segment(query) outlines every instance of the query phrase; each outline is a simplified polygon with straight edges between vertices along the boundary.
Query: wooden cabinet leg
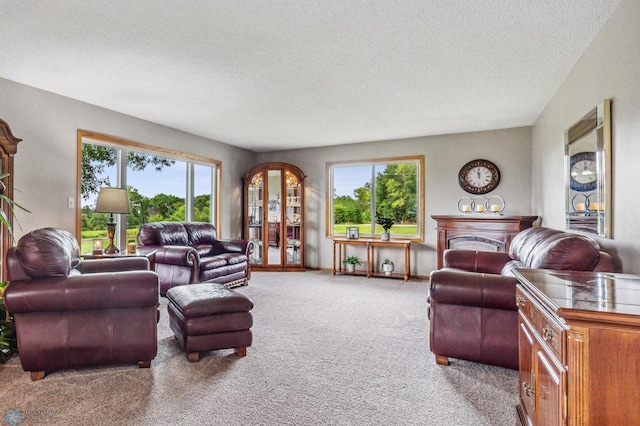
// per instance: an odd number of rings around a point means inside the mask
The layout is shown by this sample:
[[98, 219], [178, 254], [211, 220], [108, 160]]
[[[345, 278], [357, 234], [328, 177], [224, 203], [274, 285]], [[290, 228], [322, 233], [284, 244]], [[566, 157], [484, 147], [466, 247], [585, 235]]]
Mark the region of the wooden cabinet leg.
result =
[[442, 356], [436, 355], [436, 363], [439, 365], [448, 366], [449, 364], [449, 358], [445, 356]]

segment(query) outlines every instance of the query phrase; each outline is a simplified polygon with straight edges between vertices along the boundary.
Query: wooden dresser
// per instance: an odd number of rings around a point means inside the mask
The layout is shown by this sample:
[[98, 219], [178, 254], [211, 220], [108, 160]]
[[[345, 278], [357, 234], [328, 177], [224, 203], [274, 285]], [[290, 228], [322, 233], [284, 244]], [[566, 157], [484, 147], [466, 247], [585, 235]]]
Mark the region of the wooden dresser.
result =
[[640, 425], [640, 276], [608, 273], [516, 269], [515, 274], [519, 281], [516, 298], [519, 312], [519, 401], [517, 412], [521, 425]]
[[443, 251], [451, 248], [501, 252], [508, 251], [512, 237], [521, 231], [532, 226], [539, 216], [505, 216], [494, 214], [471, 214], [462, 215], [438, 215], [430, 216], [437, 222], [437, 269], [441, 269], [443, 265]]

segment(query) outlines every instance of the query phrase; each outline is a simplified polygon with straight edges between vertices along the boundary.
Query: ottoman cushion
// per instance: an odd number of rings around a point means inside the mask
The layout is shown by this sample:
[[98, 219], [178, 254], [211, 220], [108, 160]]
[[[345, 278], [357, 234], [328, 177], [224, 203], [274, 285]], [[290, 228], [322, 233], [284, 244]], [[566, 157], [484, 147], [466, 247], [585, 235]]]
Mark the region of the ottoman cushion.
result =
[[252, 301], [243, 295], [227, 288], [221, 284], [211, 283], [202, 283], [174, 287], [168, 290], [166, 296], [179, 310], [185, 318], [193, 318], [227, 313], [242, 312], [249, 312], [253, 307]]

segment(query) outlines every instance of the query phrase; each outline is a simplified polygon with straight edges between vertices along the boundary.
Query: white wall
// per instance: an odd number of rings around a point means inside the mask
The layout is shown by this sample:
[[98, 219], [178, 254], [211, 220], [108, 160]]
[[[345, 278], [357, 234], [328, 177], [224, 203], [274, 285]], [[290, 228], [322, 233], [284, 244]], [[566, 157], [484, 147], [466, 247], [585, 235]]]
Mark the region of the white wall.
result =
[[[258, 154], [258, 162], [279, 161], [297, 165], [306, 174], [305, 185], [305, 265], [312, 268], [331, 268], [333, 257], [332, 240], [326, 238], [326, 162], [418, 155], [425, 155], [425, 198], [424, 243], [412, 244], [411, 274], [425, 277], [436, 268], [436, 239], [435, 222], [430, 215], [458, 214], [457, 203], [460, 198], [469, 195], [461, 189], [458, 183], [458, 172], [465, 163], [473, 159], [482, 158], [492, 161], [501, 169], [501, 183], [490, 195], [498, 195], [504, 198], [506, 203], [505, 214], [524, 215], [531, 214], [531, 131], [528, 127], [520, 128], [366, 143]], [[389, 256], [399, 259], [400, 253], [389, 252]], [[398, 260], [396, 268], [402, 263]]]
[[242, 220], [238, 212], [242, 211], [242, 181], [240, 176], [255, 163], [255, 153], [198, 137], [155, 124], [0, 78], [0, 117], [8, 123], [16, 137], [23, 139], [18, 146], [18, 152], [15, 158], [15, 200], [32, 213], [17, 212], [17, 217], [22, 230], [16, 228], [16, 237], [34, 229], [47, 226], [59, 227], [75, 233], [76, 223], [75, 210], [67, 208], [67, 197], [77, 195], [77, 130], [82, 129], [106, 134], [134, 141], [182, 151], [222, 161], [221, 224], [221, 236], [225, 238], [240, 237], [242, 233]]
[[475, 158], [486, 158], [496, 163], [501, 170], [502, 178], [500, 185], [491, 195], [499, 195], [506, 199], [506, 214], [530, 214], [531, 128], [522, 128], [440, 136], [258, 154], [188, 134], [81, 102], [6, 80], [0, 78], [0, 117], [9, 123], [15, 136], [22, 138], [15, 161], [16, 201], [30, 210], [30, 214], [19, 212], [18, 217], [22, 230], [16, 230], [17, 237], [33, 229], [48, 226], [59, 227], [74, 232], [76, 225], [75, 211], [67, 207], [67, 198], [77, 193], [77, 130], [82, 129], [222, 160], [222, 216], [221, 237], [226, 238], [240, 237], [242, 233], [242, 175], [257, 163], [269, 161], [285, 161], [300, 167], [306, 174], [306, 267], [331, 269], [332, 263], [332, 242], [326, 238], [325, 220], [326, 180], [326, 162], [376, 158], [404, 155], [425, 155], [425, 243], [412, 245], [412, 273], [426, 277], [435, 267], [435, 250], [436, 242], [435, 223], [429, 216], [436, 214], [457, 214], [457, 199], [467, 194], [457, 184], [457, 174], [462, 165]]
[[547, 226], [564, 229], [564, 170], [563, 159], [565, 130], [605, 98], [612, 98], [612, 137], [613, 239], [597, 239], [604, 248], [615, 253], [620, 257], [625, 272], [639, 274], [640, 270], [640, 228], [639, 224], [640, 200], [638, 169], [640, 158], [640, 3], [636, 0], [623, 0], [533, 126], [532, 131], [533, 156], [532, 201], [536, 214], [543, 215]]

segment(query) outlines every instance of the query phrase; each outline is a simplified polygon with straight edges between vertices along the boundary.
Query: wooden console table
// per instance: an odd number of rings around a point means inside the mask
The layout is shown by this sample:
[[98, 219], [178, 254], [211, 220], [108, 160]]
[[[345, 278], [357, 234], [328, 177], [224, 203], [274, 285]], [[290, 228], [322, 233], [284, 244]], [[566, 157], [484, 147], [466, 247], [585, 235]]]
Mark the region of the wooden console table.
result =
[[519, 282], [516, 292], [516, 302], [518, 306], [519, 336], [519, 401], [517, 412], [521, 425], [640, 425], [640, 411], [637, 404], [640, 399], [640, 365], [638, 359], [640, 344], [640, 276], [609, 273], [516, 269], [515, 274]]
[[[333, 240], [333, 274], [340, 273], [347, 273], [342, 266], [343, 254], [346, 259], [346, 246], [351, 245], [366, 246], [367, 255], [366, 262], [366, 271], [358, 270], [354, 272], [349, 272], [349, 274], [361, 275], [365, 275], [369, 278], [373, 276], [391, 278], [401, 278], [408, 282], [410, 275], [410, 240], [398, 240], [382, 241], [378, 239], [343, 239], [337, 238]], [[388, 275], [381, 271], [374, 268], [375, 256], [374, 251], [376, 247], [380, 248], [384, 247], [399, 248], [403, 248], [404, 254], [404, 270], [402, 274], [396, 273]], [[336, 268], [336, 261], [339, 266]]]
[[506, 216], [491, 214], [470, 214], [463, 215], [438, 215], [430, 216], [437, 222], [437, 269], [441, 269], [443, 265], [443, 254], [444, 250], [452, 248], [466, 249], [484, 251], [492, 251], [505, 252], [509, 250], [511, 240], [518, 232], [531, 227], [539, 216]]

